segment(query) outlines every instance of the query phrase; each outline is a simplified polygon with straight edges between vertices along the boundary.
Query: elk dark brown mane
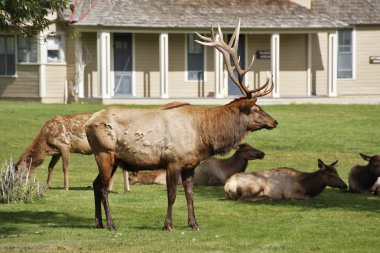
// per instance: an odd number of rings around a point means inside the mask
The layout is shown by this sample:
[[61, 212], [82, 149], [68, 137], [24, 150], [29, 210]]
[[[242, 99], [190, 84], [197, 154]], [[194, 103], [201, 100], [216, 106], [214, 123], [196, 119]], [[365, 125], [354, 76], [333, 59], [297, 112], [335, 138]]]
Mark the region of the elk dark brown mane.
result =
[[349, 191], [353, 193], [357, 193], [367, 195], [375, 194], [376, 195], [380, 195], [380, 156], [378, 155], [370, 156], [360, 153], [360, 155], [364, 160], [368, 162], [368, 164], [363, 166], [357, 165], [352, 167], [349, 174]]
[[[256, 103], [256, 98], [269, 94], [273, 88], [273, 80], [268, 77], [265, 85], [253, 90], [248, 90], [241, 81], [247, 70], [242, 70], [239, 66], [235, 66], [240, 78], [232, 78], [246, 98], [236, 100], [229, 104], [215, 108], [199, 108], [178, 103], [163, 109], [130, 109], [119, 107], [111, 107], [96, 113], [87, 121], [86, 132], [89, 143], [94, 153], [99, 170], [99, 175], [93, 182], [95, 203], [95, 227], [103, 228], [101, 204], [104, 207], [108, 229], [113, 230], [115, 229], [108, 202], [108, 188], [110, 180], [118, 165], [127, 170], [137, 170], [166, 168], [166, 173], [168, 204], [164, 226], [165, 230], [173, 230], [172, 216], [173, 206], [176, 198], [177, 184], [180, 175], [185, 191], [188, 213], [188, 225], [195, 230], [200, 229], [195, 218], [193, 203], [193, 186], [194, 168], [202, 161], [215, 154], [225, 153], [241, 141], [248, 132], [256, 131], [262, 129], [274, 129], [277, 125], [277, 121], [263, 111]], [[223, 36], [219, 36], [220, 39], [201, 37], [207, 41], [205, 45], [214, 46], [221, 51], [227, 52], [236, 60], [240, 21], [229, 44], [224, 43]], [[224, 53], [227, 69], [231, 69], [229, 58]]]

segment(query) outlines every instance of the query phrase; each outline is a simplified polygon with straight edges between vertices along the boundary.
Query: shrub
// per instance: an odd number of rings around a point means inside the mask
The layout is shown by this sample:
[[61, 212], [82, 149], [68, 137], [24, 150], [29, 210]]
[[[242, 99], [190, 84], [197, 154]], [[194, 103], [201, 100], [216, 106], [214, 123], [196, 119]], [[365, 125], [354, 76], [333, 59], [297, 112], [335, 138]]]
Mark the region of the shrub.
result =
[[45, 187], [41, 187], [39, 181], [34, 178], [31, 180], [29, 179], [30, 167], [26, 164], [21, 164], [16, 172], [13, 167], [12, 157], [8, 165], [7, 161], [3, 162], [1, 167], [0, 174], [0, 203], [23, 202], [28, 202], [38, 198], [42, 197], [45, 191]]

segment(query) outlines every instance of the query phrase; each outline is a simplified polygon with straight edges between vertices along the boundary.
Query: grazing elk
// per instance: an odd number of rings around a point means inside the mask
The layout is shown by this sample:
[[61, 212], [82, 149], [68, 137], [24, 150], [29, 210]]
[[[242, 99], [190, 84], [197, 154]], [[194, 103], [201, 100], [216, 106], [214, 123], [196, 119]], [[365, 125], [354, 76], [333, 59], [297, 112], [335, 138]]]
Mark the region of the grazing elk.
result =
[[347, 186], [339, 176], [335, 168], [338, 161], [326, 166], [319, 158], [318, 163], [319, 170], [312, 173], [300, 172], [294, 169], [283, 167], [270, 170], [248, 173], [237, 173], [228, 179], [224, 188], [226, 194], [229, 199], [237, 200], [239, 199], [253, 201], [263, 199], [298, 199], [302, 200], [317, 196], [328, 186], [335, 188], [345, 189]]
[[[70, 153], [76, 153], [90, 155], [92, 151], [87, 139], [84, 126], [86, 121], [91, 117], [92, 113], [79, 113], [81, 114], [65, 115], [56, 116], [48, 120], [39, 131], [33, 140], [31, 144], [23, 154], [15, 165], [16, 171], [21, 164], [25, 164], [32, 171], [43, 163], [46, 155], [52, 156], [51, 160], [48, 166], [48, 174], [46, 184], [49, 189], [51, 186], [53, 168], [62, 156], [62, 160], [64, 177], [64, 189], [68, 191], [69, 187], [68, 170], [70, 157]], [[124, 179], [124, 186], [125, 192], [129, 191], [129, 187], [128, 180]]]
[[[241, 69], [237, 53], [240, 25], [240, 21], [228, 45], [223, 40], [223, 35], [219, 26], [219, 37], [215, 38], [213, 30], [210, 38], [199, 35], [205, 42], [199, 42], [202, 44], [215, 47], [223, 53], [228, 72], [245, 97], [237, 99], [226, 105], [213, 108], [199, 108], [188, 105], [181, 105], [168, 108], [154, 109], [130, 109], [119, 107], [110, 107], [96, 113], [87, 121], [86, 128], [87, 137], [94, 154], [99, 170], [99, 174], [93, 183], [95, 204], [95, 224], [97, 228], [103, 228], [101, 203], [104, 207], [108, 229], [114, 230], [115, 228], [109, 208], [108, 195], [108, 184], [118, 165], [127, 170], [151, 170], [165, 168], [166, 172], [168, 205], [166, 217], [164, 223], [164, 229], [173, 231], [172, 215], [173, 205], [176, 199], [177, 183], [180, 175], [184, 186], [188, 212], [188, 225], [195, 230], [200, 230], [195, 218], [193, 203], [193, 177], [195, 167], [202, 161], [213, 155], [225, 153], [242, 140], [247, 133], [263, 129], [274, 129], [277, 125], [277, 121], [275, 120], [256, 104], [258, 98], [271, 92], [273, 88], [273, 80], [268, 77], [265, 85], [253, 90], [248, 90], [243, 81], [243, 76], [248, 70]], [[232, 55], [238, 77], [234, 76], [233, 68], [230, 64], [230, 55]]]
[[[195, 168], [194, 175], [194, 185], [213, 186], [224, 185], [228, 178], [234, 174], [245, 171], [249, 160], [260, 159], [264, 159], [265, 153], [252, 147], [246, 143], [237, 145], [237, 150], [230, 158], [223, 159], [211, 157], [202, 162]], [[166, 169], [149, 172], [135, 172], [129, 173], [129, 180], [130, 184], [140, 183], [143, 184], [157, 184], [166, 185]], [[180, 179], [178, 183], [182, 183]]]
[[369, 195], [371, 194], [380, 195], [380, 156], [378, 155], [370, 156], [360, 153], [360, 156], [366, 161], [368, 161], [368, 164], [364, 166], [357, 165], [351, 168], [348, 179], [349, 183], [349, 192]]

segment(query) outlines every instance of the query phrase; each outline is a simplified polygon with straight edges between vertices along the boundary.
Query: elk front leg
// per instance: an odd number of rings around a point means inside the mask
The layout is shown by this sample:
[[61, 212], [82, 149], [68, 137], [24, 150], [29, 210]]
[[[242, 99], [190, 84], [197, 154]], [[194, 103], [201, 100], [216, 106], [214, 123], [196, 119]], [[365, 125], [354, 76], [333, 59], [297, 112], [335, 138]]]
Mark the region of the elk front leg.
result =
[[62, 157], [63, 170], [64, 176], [64, 190], [68, 190], [69, 188], [68, 169], [70, 157], [70, 153], [67, 151], [63, 151], [62, 153], [61, 151]]
[[124, 186], [124, 194], [126, 194], [130, 191], [129, 176], [129, 175], [127, 170], [123, 170], [123, 174]]
[[194, 176], [194, 169], [190, 169], [192, 170], [183, 170], [181, 171], [182, 183], [183, 184], [186, 198], [188, 211], [188, 226], [190, 227], [194, 230], [200, 230], [200, 228], [196, 221], [195, 216], [193, 203], [193, 199], [194, 193], [193, 194]]
[[51, 188], [52, 174], [54, 167], [59, 160], [61, 156], [62, 155], [53, 155], [51, 160], [48, 166], [48, 174], [47, 178], [46, 185], [49, 189]]
[[167, 212], [164, 224], [164, 228], [163, 229], [170, 231], [174, 230], [174, 228], [172, 220], [172, 215], [173, 207], [176, 197], [177, 186], [179, 177], [179, 170], [174, 168], [175, 169], [172, 169], [168, 168], [167, 171], [166, 175], [167, 189], [167, 195], [168, 201]]

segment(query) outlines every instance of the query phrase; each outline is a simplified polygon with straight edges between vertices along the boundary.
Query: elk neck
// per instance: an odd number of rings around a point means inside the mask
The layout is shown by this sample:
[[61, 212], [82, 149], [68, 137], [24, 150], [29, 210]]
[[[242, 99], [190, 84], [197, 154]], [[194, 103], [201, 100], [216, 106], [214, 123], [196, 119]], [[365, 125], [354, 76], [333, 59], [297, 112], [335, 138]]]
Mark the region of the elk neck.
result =
[[223, 159], [223, 163], [227, 166], [224, 167], [229, 169], [227, 170], [231, 170], [235, 172], [236, 173], [245, 171], [245, 167], [246, 168], [248, 164], [248, 160], [243, 158], [239, 152], [240, 151], [236, 151], [232, 156], [226, 159]]
[[305, 190], [305, 194], [310, 196], [313, 197], [318, 195], [325, 189], [326, 185], [322, 180], [322, 173], [320, 170], [313, 172], [312, 173], [302, 172], [299, 179], [299, 183], [303, 186]]
[[208, 151], [210, 155], [219, 154], [224, 154], [229, 151], [230, 151], [233, 146], [241, 141], [247, 132], [247, 127], [243, 120], [240, 112], [238, 107], [231, 104], [223, 106], [214, 108], [203, 108], [203, 109], [198, 121], [198, 128], [201, 135], [202, 140], [203, 144]]

